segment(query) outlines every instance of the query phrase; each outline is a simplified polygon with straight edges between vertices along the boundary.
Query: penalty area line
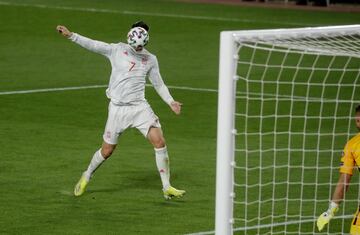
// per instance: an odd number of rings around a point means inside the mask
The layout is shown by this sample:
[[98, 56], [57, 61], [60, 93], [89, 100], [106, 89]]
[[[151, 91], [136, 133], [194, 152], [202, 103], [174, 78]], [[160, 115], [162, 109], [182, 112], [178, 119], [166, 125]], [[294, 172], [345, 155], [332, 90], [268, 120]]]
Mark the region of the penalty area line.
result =
[[26, 90], [8, 91], [4, 91], [0, 92], [0, 95], [4, 95], [23, 94], [35, 93], [54, 92], [59, 91], [78, 90], [89, 89], [102, 88], [107, 87], [107, 85], [92, 85], [88, 86], [83, 86], [71, 87], [53, 88], [38, 89]]
[[[105, 88], [109, 85], [90, 85], [88, 86], [77, 86], [71, 87], [51, 88], [37, 89], [25, 90], [5, 91], [0, 91], [0, 96], [3, 95], [27, 94], [34, 93], [56, 92], [60, 91], [79, 90], [93, 89], [100, 88]], [[186, 87], [182, 86], [174, 86], [168, 85], [170, 86], [166, 86], [170, 89], [181, 90], [193, 91], [206, 92], [210, 92], [217, 93], [218, 91], [217, 89], [203, 88]], [[152, 85], [150, 84], [146, 84], [146, 87], [152, 87]]]
[[[246, 227], [242, 227], [234, 228], [233, 230], [234, 232], [239, 231], [246, 231], [251, 230], [268, 228], [282, 226], [290, 225], [307, 223], [311, 223], [316, 221], [316, 219], [307, 219], [303, 220], [291, 221], [286, 222], [269, 224], [259, 225]], [[184, 235], [206, 235], [215, 234], [215, 233], [214, 229], [213, 231], [207, 231], [194, 233], [186, 234]], [[346, 219], [351, 218], [354, 216], [352, 215], [344, 215], [342, 216], [338, 216], [333, 218], [333, 220], [342, 219]]]
[[[326, 101], [354, 103], [359, 103], [360, 100], [354, 100], [350, 101], [342, 100], [333, 100], [324, 98], [308, 97], [295, 96], [285, 95], [279, 95], [267, 93], [261, 93], [251, 92], [245, 93], [237, 90], [236, 95], [246, 95], [244, 96], [238, 96], [235, 98], [239, 98], [248, 99], [249, 95], [262, 97], [263, 99], [266, 97], [279, 98], [283, 98], [291, 100], [314, 101], [323, 102], [321, 101]], [[51, 88], [37, 89], [25, 90], [3, 91], [0, 91], [0, 96], [7, 95], [25, 94], [34, 93], [59, 92], [58, 91], [81, 90], [101, 88], [105, 88], [109, 85], [90, 85], [86, 86], [77, 86], [71, 87]], [[218, 89], [208, 88], [199, 88], [183, 86], [179, 86], [167, 85], [168, 88], [172, 90], [181, 90], [190, 91], [203, 92], [218, 93]], [[146, 87], [152, 87], [152, 84], [145, 84]]]

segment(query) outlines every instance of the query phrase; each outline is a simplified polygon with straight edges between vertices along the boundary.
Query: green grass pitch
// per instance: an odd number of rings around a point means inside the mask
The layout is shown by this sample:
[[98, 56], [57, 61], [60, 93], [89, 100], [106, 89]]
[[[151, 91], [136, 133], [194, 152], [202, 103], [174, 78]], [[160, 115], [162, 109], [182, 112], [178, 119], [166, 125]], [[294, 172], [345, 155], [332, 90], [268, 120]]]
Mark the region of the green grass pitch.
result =
[[[165, 201], [162, 196], [160, 181], [155, 164], [152, 146], [135, 130], [129, 130], [121, 137], [116, 152], [99, 170], [89, 185], [87, 194], [77, 199], [71, 195], [74, 185], [87, 165], [92, 155], [99, 147], [107, 113], [107, 101], [103, 88], [92, 89], [24, 94], [0, 95], [0, 234], [89, 234], [93, 235], [116, 234], [130, 235], [135, 234], [181, 234], [214, 230], [216, 116], [217, 110], [217, 92], [170, 89], [173, 96], [184, 104], [182, 115], [178, 117], [173, 114], [152, 88], [146, 88], [146, 97], [161, 120], [170, 154], [173, 185], [189, 192], [183, 200]], [[223, 30], [257, 29], [328, 25], [352, 24], [360, 22], [360, 14], [307, 11], [281, 10], [220, 5], [183, 3], [175, 1], [117, 0], [52, 0], [9, 0], [10, 5], [0, 1], [0, 92], [11, 91], [107, 84], [111, 65], [101, 56], [88, 52], [59, 36], [55, 29], [57, 24], [67, 25], [71, 30], [92, 38], [110, 42], [124, 41], [130, 24], [137, 20], [142, 19], [150, 24], [150, 42], [147, 48], [158, 56], [162, 75], [167, 85], [217, 89], [218, 69], [219, 34]], [[111, 9], [115, 12], [96, 12], [77, 10], [73, 8]], [[186, 18], [190, 15], [212, 17], [218, 19], [202, 19]], [[157, 16], [156, 13], [170, 14], [174, 17]], [[67, 6], [65, 10], [56, 6]]]

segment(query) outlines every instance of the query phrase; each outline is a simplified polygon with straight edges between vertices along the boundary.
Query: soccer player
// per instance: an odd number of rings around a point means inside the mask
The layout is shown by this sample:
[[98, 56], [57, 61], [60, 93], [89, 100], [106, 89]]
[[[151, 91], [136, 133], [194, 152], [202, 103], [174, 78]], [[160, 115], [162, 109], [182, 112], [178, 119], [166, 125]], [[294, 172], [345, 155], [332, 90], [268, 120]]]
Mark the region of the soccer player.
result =
[[[354, 166], [360, 167], [360, 133], [349, 140], [345, 146], [341, 160], [340, 174], [339, 179], [337, 184], [327, 211], [321, 214], [317, 220], [317, 226], [320, 232], [328, 222], [333, 218], [335, 214], [338, 210], [339, 206], [343, 199], [345, 191], [347, 191], [353, 172]], [[356, 212], [352, 221], [350, 231], [350, 235], [360, 235], [360, 206]], [[355, 112], [355, 123], [358, 130], [360, 131], [360, 105], [357, 105]]]
[[110, 44], [90, 39], [70, 31], [65, 26], [57, 25], [57, 31], [73, 42], [89, 50], [107, 57], [110, 61], [112, 68], [110, 79], [106, 92], [107, 96], [110, 100], [108, 108], [108, 117], [103, 136], [103, 142], [101, 148], [95, 152], [86, 171], [84, 171], [74, 190], [74, 195], [79, 196], [83, 194], [92, 176], [98, 167], [107, 159], [111, 156], [116, 147], [118, 141], [118, 137], [128, 128], [132, 127], [138, 129], [149, 141], [153, 145], [155, 152], [156, 163], [162, 183], [164, 197], [168, 199], [181, 197], [185, 194], [185, 190], [179, 190], [171, 186], [170, 179], [169, 159], [167, 149], [159, 120], [144, 97], [146, 78], [147, 76], [159, 95], [169, 106], [174, 113], [179, 115], [181, 111], [181, 103], [173, 99], [169, 92], [160, 75], [158, 62], [156, 57], [144, 48], [148, 42], [149, 38], [149, 26], [145, 23], [141, 21], [133, 24], [127, 36], [127, 44], [121, 42], [114, 44]]

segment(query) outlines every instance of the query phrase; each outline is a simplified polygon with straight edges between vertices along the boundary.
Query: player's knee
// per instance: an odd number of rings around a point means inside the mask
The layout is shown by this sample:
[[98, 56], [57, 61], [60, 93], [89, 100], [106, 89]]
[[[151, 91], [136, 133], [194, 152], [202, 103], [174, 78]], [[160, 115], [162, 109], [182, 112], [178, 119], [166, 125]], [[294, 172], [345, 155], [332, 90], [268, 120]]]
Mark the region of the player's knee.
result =
[[162, 148], [166, 146], [165, 139], [163, 138], [159, 138], [154, 141], [153, 142], [153, 146], [156, 148]]
[[112, 147], [108, 146], [106, 147], [102, 147], [101, 152], [102, 156], [106, 159], [110, 157], [112, 154], [115, 148], [111, 146]]

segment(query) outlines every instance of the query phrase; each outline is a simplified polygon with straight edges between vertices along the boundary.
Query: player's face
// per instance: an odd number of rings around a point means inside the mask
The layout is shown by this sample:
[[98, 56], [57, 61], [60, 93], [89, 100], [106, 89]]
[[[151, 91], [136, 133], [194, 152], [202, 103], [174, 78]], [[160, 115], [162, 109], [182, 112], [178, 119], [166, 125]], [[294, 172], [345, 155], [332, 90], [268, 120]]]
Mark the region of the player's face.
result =
[[144, 46], [138, 46], [135, 50], [138, 52], [142, 51], [143, 47]]
[[360, 112], [357, 112], [355, 115], [355, 120], [356, 126], [360, 132]]

